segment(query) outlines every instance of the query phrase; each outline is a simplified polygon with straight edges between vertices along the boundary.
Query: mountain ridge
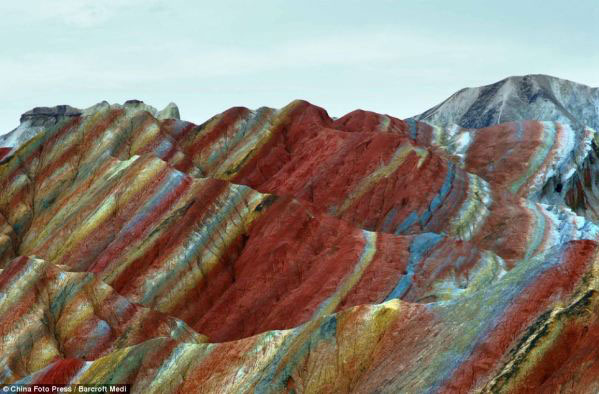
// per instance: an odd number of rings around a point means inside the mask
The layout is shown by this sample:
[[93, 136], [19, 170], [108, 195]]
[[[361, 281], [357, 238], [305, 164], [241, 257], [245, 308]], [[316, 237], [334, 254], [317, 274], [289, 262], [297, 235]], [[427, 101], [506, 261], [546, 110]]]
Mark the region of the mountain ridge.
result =
[[[556, 121], [518, 120], [480, 128], [445, 127], [357, 109], [337, 119], [308, 101], [296, 100], [281, 109], [233, 107], [199, 125], [179, 119], [173, 106], [162, 114], [137, 100], [114, 106], [104, 102], [83, 111], [68, 107], [35, 109], [23, 117], [20, 132], [28, 138], [14, 145], [0, 162], [0, 311], [1, 345], [7, 355], [0, 367], [0, 383], [130, 383], [133, 392], [332, 392], [418, 392], [429, 391], [558, 392], [565, 387], [582, 393], [599, 385], [596, 340], [599, 324], [599, 227], [596, 223], [599, 200], [594, 192], [597, 132]], [[145, 318], [161, 323], [146, 331]]]
[[[595, 129], [599, 128], [599, 88], [543, 74], [531, 74], [520, 76], [510, 76], [492, 84], [476, 87], [470, 87], [459, 90], [437, 105], [422, 113], [411, 117], [416, 120], [425, 121], [441, 126], [455, 124], [467, 128], [479, 128], [510, 121], [525, 120], [560, 121], [579, 127], [589, 126]], [[580, 106], [584, 110], [576, 110], [576, 106]]]

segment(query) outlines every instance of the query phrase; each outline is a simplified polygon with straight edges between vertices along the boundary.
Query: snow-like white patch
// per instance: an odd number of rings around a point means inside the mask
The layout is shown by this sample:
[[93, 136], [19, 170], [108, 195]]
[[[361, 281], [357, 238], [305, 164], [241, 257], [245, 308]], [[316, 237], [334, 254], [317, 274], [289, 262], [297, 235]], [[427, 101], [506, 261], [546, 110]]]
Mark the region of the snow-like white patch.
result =
[[0, 137], [0, 147], [6, 147], [15, 148], [34, 137], [38, 133], [43, 129], [40, 127], [33, 127], [29, 121], [24, 121], [26, 122], [21, 123], [17, 128], [5, 135]]

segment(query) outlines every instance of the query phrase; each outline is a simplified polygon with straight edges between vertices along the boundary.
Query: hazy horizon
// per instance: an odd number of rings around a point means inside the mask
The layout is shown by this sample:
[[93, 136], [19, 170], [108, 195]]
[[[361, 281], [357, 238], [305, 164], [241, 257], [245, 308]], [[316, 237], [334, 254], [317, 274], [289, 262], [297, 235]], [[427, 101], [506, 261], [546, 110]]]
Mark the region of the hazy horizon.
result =
[[24, 0], [0, 5], [4, 23], [0, 27], [4, 55], [0, 59], [0, 85], [4, 88], [0, 108], [0, 135], [17, 127], [21, 113], [36, 107], [64, 104], [85, 108], [103, 100], [116, 104], [136, 98], [160, 109], [172, 101], [179, 106], [183, 118], [198, 124], [230, 107], [239, 105], [254, 108], [261, 106], [281, 107], [294, 99], [304, 99], [325, 108], [331, 116], [339, 116], [358, 108], [384, 113], [403, 118], [420, 113], [437, 104], [459, 89], [490, 84], [513, 75], [546, 74], [595, 87], [599, 86], [599, 29], [595, 22], [599, 17], [599, 3], [582, 1], [571, 4], [555, 1], [481, 3], [473, 1], [442, 2], [438, 1], [338, 1], [293, 3], [271, 0], [249, 5], [241, 1], [199, 2], [190, 5], [181, 0], [66, 0], [50, 5], [42, 0]]

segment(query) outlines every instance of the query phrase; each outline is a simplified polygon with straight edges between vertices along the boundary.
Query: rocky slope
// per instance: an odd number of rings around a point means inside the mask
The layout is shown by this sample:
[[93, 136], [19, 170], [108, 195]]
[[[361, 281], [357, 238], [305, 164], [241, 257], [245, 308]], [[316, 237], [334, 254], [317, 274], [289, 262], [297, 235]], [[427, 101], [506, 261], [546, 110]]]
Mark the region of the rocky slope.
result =
[[457, 92], [440, 104], [414, 117], [414, 119], [444, 126], [454, 124], [468, 128], [480, 128], [506, 122], [522, 120], [533, 120], [556, 121], [578, 127], [588, 126], [596, 130], [599, 126], [599, 89], [546, 75], [528, 75], [510, 77], [490, 85], [474, 88], [466, 88]]
[[594, 130], [554, 119], [526, 120], [479, 128], [435, 125], [357, 110], [335, 121], [322, 108], [298, 100], [281, 109], [234, 107], [200, 125], [182, 121], [173, 105], [160, 112], [136, 100], [120, 105], [102, 103], [85, 110], [63, 107], [37, 109], [23, 115], [20, 127], [4, 138], [4, 157], [0, 165], [0, 377], [1, 383], [132, 383], [135, 392], [571, 392], [595, 392], [599, 384], [596, 342], [599, 230], [590, 211], [596, 207], [590, 199], [584, 209], [567, 203], [578, 181], [590, 175], [582, 170], [594, 155]]
[[[478, 139], [473, 143], [482, 147], [497, 160], [505, 163], [505, 156], [501, 157], [492, 152], [505, 152], [511, 155], [513, 150], [535, 150], [540, 137], [546, 139], [546, 146], [553, 144], [552, 139], [561, 139], [562, 143], [577, 145], [572, 149], [564, 149], [571, 157], [565, 162], [555, 164], [546, 180], [537, 180], [535, 192], [541, 201], [556, 205], [566, 205], [579, 214], [597, 222], [599, 218], [599, 212], [596, 207], [599, 202], [599, 193], [596, 182], [599, 172], [598, 164], [599, 142], [596, 131], [599, 127], [599, 89], [545, 75], [529, 75], [520, 77], [510, 77], [491, 85], [464, 89], [456, 93], [440, 104], [407, 121], [416, 124], [418, 120], [427, 122], [434, 131], [424, 131], [424, 139], [453, 154], [462, 156], [474, 138]], [[524, 132], [526, 120], [552, 121], [555, 126], [545, 126], [545, 130], [541, 135]], [[519, 166], [527, 167], [534, 160], [538, 166], [543, 155], [535, 157], [529, 156]], [[502, 179], [510, 175], [498, 174]], [[503, 165], [505, 171], [512, 171]], [[500, 122], [508, 122], [500, 127]], [[487, 139], [482, 144], [480, 139]], [[427, 129], [420, 126], [421, 131]], [[507, 132], [510, 136], [506, 139]]]

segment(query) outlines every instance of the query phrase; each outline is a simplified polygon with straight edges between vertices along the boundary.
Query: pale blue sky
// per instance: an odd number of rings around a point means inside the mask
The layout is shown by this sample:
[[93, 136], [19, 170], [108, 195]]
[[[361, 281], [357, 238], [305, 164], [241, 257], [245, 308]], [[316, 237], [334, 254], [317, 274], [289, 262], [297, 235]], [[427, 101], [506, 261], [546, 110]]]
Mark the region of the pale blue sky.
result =
[[119, 102], [136, 98], [160, 108], [173, 101], [179, 105], [183, 118], [199, 123], [233, 105], [281, 107], [295, 98], [303, 98], [326, 108], [331, 116], [340, 116], [358, 107], [402, 117], [422, 112], [460, 88], [491, 83], [511, 75], [545, 73], [599, 87], [599, 0], [571, 1], [375, 1], [283, 1], [83, 0], [2, 0], [0, 7], [0, 135], [16, 127], [21, 113], [33, 107], [63, 104], [86, 107], [100, 101]]

